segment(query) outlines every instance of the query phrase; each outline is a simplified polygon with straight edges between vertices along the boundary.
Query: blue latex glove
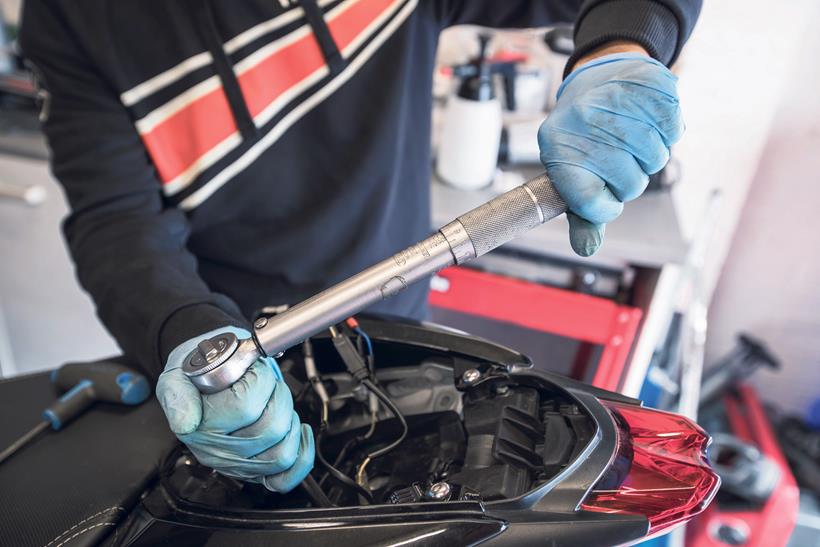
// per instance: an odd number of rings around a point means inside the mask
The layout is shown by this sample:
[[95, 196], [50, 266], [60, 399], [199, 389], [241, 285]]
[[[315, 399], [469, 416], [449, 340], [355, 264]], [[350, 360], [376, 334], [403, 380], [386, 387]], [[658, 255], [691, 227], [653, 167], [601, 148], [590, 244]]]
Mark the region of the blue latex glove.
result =
[[575, 69], [559, 87], [556, 107], [539, 129], [538, 138], [542, 161], [552, 182], [567, 204], [571, 246], [580, 256], [589, 256], [596, 252], [603, 240], [605, 225], [620, 215], [624, 202], [634, 199], [644, 191], [648, 183], [648, 176], [661, 170], [669, 158], [669, 147], [679, 140], [684, 130], [676, 87], [677, 79], [664, 65], [649, 57], [636, 53], [621, 53], [599, 57]]
[[272, 491], [285, 492], [292, 490], [306, 477], [313, 465], [315, 453], [313, 436], [310, 426], [302, 424], [293, 409], [292, 396], [274, 359], [266, 358], [257, 360], [238, 382], [229, 388], [213, 394], [201, 394], [193, 383], [180, 371], [183, 361], [199, 342], [220, 333], [231, 332], [241, 339], [250, 338], [250, 333], [242, 329], [229, 327], [211, 331], [181, 344], [170, 354], [164, 372], [160, 375], [156, 392], [171, 429], [182, 442], [187, 445], [199, 462], [229, 476], [263, 484]]

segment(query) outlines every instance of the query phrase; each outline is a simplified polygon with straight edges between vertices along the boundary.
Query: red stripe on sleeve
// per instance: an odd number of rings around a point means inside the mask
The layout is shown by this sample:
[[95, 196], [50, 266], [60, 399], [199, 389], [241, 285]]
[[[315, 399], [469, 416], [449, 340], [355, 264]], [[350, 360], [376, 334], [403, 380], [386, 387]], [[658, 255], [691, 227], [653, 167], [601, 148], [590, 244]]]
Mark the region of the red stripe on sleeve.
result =
[[175, 113], [141, 137], [154, 162], [162, 182], [167, 184], [187, 169], [193, 162], [234, 133], [237, 129], [226, 95], [220, 86]]
[[309, 33], [302, 38], [274, 53], [255, 66], [239, 76], [239, 81], [244, 97], [252, 116], [256, 116], [265, 108], [284, 93], [325, 64], [320, 48], [313, 33]]
[[328, 24], [332, 35], [339, 49], [343, 49], [360, 35], [370, 23], [376, 19], [390, 7], [397, 0], [360, 0]]

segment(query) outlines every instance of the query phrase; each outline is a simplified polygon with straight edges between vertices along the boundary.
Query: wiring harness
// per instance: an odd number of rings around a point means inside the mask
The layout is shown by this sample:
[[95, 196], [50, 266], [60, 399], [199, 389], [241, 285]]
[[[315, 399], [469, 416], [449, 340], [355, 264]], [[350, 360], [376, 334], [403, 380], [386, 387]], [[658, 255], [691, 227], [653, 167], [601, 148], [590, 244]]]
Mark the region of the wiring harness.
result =
[[[312, 344], [308, 338], [303, 344], [303, 348], [306, 376], [322, 405], [319, 430], [316, 440], [316, 455], [321, 465], [326, 469], [327, 473], [319, 482], [320, 487], [329, 476], [343, 487], [357, 494], [368, 503], [374, 503], [372, 494], [368, 489], [366, 470], [369, 463], [375, 459], [385, 455], [397, 448], [406, 438], [408, 431], [408, 425], [404, 416], [395, 404], [376, 382], [373, 372], [374, 360], [373, 346], [371, 340], [358, 324], [355, 318], [349, 318], [345, 323], [330, 327], [329, 332], [335, 349], [341, 358], [348, 373], [368, 391], [371, 425], [367, 433], [350, 440], [344, 445], [332, 464], [324, 456], [322, 450], [322, 442], [329, 426], [330, 414], [330, 398], [318, 372], [314, 358]], [[375, 431], [379, 404], [387, 408], [398, 421], [401, 427], [401, 433], [395, 440], [384, 446], [368, 452], [357, 468], [354, 480], [337, 468], [353, 446], [369, 439]], [[345, 330], [349, 331], [357, 336], [358, 349], [353, 343]]]

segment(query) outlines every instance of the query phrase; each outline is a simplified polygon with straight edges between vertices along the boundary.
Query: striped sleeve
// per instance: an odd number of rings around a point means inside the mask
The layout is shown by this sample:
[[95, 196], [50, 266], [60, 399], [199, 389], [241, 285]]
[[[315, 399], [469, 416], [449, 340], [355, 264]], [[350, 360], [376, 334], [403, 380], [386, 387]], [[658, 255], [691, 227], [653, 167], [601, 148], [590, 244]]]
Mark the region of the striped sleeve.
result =
[[[197, 260], [185, 247], [190, 229], [185, 215], [175, 208], [167, 208], [162, 200], [159, 181], [132, 122], [119, 99], [62, 22], [66, 18], [46, 0], [25, 1], [20, 39], [25, 56], [32, 64], [47, 95], [43, 115], [43, 127], [51, 152], [52, 171], [63, 187], [71, 209], [63, 228], [80, 284], [93, 297], [99, 317], [124, 351], [155, 376], [163, 366], [159, 340], [162, 329], [174, 314], [191, 313], [201, 306], [209, 324], [201, 328], [208, 330], [229, 324], [244, 325], [239, 310], [227, 297], [213, 293], [197, 274]], [[163, 338], [181, 343], [186, 333], [181, 332], [177, 338], [164, 333]]]

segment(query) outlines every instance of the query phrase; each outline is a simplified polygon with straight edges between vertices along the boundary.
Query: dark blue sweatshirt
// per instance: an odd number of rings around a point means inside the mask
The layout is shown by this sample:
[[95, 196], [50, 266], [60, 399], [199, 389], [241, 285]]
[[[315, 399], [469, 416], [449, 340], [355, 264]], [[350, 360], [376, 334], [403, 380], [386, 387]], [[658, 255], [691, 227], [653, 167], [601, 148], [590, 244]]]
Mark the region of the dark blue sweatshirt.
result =
[[[256, 308], [299, 301], [430, 234], [430, 121], [432, 77], [438, 37], [443, 28], [461, 23], [496, 27], [535, 27], [576, 21], [576, 51], [570, 62], [609, 40], [634, 40], [665, 64], [673, 62], [688, 37], [700, 9], [700, 0], [293, 0], [25, 0], [20, 43], [46, 93], [43, 116], [55, 176], [64, 187], [71, 209], [63, 227], [81, 285], [91, 294], [100, 317], [125, 352], [154, 374], [158, 373], [168, 352], [187, 338], [227, 324], [244, 325]], [[380, 310], [417, 318], [425, 312], [426, 288], [421, 283], [381, 306]]]

